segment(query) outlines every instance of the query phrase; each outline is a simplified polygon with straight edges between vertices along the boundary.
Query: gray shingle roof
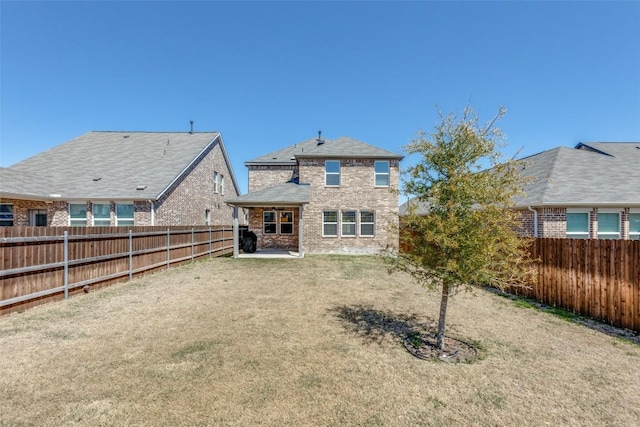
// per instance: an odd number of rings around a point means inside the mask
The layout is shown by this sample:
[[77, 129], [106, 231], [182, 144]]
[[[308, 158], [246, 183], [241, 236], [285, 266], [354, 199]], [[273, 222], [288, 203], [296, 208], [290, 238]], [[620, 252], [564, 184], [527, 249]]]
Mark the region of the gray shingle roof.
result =
[[369, 158], [392, 159], [402, 159], [403, 156], [380, 148], [354, 139], [349, 137], [341, 137], [333, 140], [322, 138], [323, 143], [319, 144], [316, 138], [310, 139], [256, 158], [245, 163], [246, 165], [267, 164], [296, 164], [296, 158]]
[[45, 198], [46, 194], [43, 194], [41, 182], [46, 182], [47, 177], [34, 173], [29, 173], [2, 167], [4, 168], [0, 168], [0, 194], [4, 197], [10, 197], [10, 195], [32, 196], [34, 199]]
[[310, 184], [299, 184], [292, 182], [288, 182], [254, 191], [246, 195], [231, 199], [225, 201], [231, 205], [250, 207], [253, 206], [276, 206], [297, 205], [308, 204], [310, 197]]
[[[62, 199], [129, 199], [134, 200], [147, 199], [156, 200], [167, 188], [210, 145], [220, 143], [226, 156], [219, 132], [90, 132], [79, 137], [13, 165], [8, 168], [16, 176], [3, 175], [0, 184], [0, 192], [5, 193], [5, 187], [19, 189], [21, 185], [17, 175], [34, 177], [39, 174], [43, 179], [33, 179], [24, 189], [28, 192], [35, 192], [45, 197], [52, 193], [60, 195]], [[232, 175], [233, 185], [237, 185]]]
[[559, 147], [523, 159], [526, 163], [522, 174], [534, 180], [525, 187], [526, 196], [515, 201], [518, 206], [602, 206], [610, 205], [623, 206], [640, 206], [640, 147], [640, 143], [580, 143], [575, 148]]

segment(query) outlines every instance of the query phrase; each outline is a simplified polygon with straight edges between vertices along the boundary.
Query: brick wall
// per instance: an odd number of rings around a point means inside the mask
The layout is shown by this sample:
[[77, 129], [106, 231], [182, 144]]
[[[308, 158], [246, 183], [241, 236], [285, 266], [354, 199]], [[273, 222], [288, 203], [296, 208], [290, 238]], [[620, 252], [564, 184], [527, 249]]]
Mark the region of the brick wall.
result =
[[[304, 225], [304, 238], [303, 243], [305, 252], [314, 253], [376, 253], [388, 243], [390, 238], [390, 226], [398, 223], [398, 197], [396, 192], [399, 178], [397, 160], [390, 160], [390, 187], [374, 187], [374, 160], [366, 159], [342, 159], [341, 164], [341, 187], [325, 187], [325, 159], [300, 159], [300, 182], [309, 183], [311, 192], [311, 202], [305, 207], [303, 215]], [[322, 237], [323, 215], [324, 210], [355, 210], [359, 212], [363, 210], [375, 212], [375, 237], [340, 237], [340, 222], [338, 225], [339, 233], [338, 237]], [[357, 226], [357, 234], [359, 234], [359, 226]]]
[[[230, 172], [225, 161], [220, 144], [214, 144], [187, 172], [186, 176], [172, 187], [156, 204], [156, 225], [205, 225], [205, 210], [210, 210], [211, 225], [220, 225], [231, 224], [233, 220], [233, 209], [224, 203], [226, 199], [237, 197], [238, 195], [233, 185]], [[224, 195], [219, 191], [214, 193], [213, 182], [213, 175], [214, 171], [224, 176]]]
[[515, 211], [518, 213], [520, 221], [520, 225], [517, 229], [518, 235], [531, 237], [535, 236], [535, 217], [534, 212], [527, 209], [519, 209]]
[[[272, 211], [272, 208], [254, 208], [249, 211], [249, 230], [253, 231], [257, 236], [257, 247], [260, 249], [284, 249], [298, 251], [298, 243], [299, 229], [298, 225], [299, 212], [299, 208], [282, 208], [282, 211], [293, 211], [293, 234], [280, 234], [280, 223], [278, 222], [276, 227], [277, 231], [275, 234], [265, 234], [263, 227], [263, 211]], [[280, 210], [276, 210], [276, 217], [279, 217]]]
[[269, 166], [263, 165], [257, 166], [253, 165], [248, 167], [249, 173], [249, 192], [255, 191], [260, 189], [269, 187], [287, 182], [298, 176], [298, 168], [294, 165], [277, 165]]
[[560, 238], [566, 237], [566, 208], [537, 208], [538, 213], [539, 233], [539, 237]]

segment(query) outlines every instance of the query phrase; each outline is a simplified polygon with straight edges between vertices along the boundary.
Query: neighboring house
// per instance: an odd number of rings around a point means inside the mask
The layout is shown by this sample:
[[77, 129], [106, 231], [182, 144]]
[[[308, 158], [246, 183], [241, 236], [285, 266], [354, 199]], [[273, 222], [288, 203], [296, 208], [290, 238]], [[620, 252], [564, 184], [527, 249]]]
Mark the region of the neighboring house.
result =
[[[525, 164], [520, 173], [530, 179], [524, 188], [525, 195], [514, 200], [522, 219], [520, 234], [539, 237], [562, 238], [640, 239], [640, 143], [579, 143], [575, 148], [559, 147], [521, 159]], [[418, 203], [417, 213], [423, 215], [428, 214], [428, 203]], [[411, 201], [400, 207], [401, 214], [406, 212]]]
[[640, 142], [596, 142], [577, 144], [575, 148], [560, 147], [524, 158], [525, 165], [522, 174], [533, 179], [525, 188], [526, 195], [515, 200], [517, 208], [521, 211], [523, 222], [523, 233], [533, 236], [546, 237], [617, 239], [640, 239]]
[[301, 257], [305, 253], [375, 253], [388, 243], [390, 225], [397, 223], [399, 166], [402, 156], [348, 137], [342, 137], [334, 140], [322, 139], [320, 134], [317, 139], [310, 139], [246, 162], [249, 175], [249, 194], [227, 200], [228, 205], [249, 210], [249, 229], [257, 234], [257, 249], [284, 249], [297, 251]]
[[223, 202], [225, 198], [239, 196], [238, 187], [220, 132], [90, 132], [72, 140], [6, 168], [0, 168], [0, 226], [25, 226], [29, 225], [58, 226], [212, 225], [232, 223], [232, 209]]

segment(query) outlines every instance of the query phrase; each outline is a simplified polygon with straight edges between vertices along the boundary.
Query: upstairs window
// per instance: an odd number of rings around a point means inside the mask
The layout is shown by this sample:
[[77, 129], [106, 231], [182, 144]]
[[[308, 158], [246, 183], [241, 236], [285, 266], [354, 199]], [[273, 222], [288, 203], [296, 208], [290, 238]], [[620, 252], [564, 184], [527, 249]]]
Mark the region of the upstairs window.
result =
[[360, 236], [375, 236], [375, 216], [374, 212], [370, 211], [360, 211]]
[[224, 187], [224, 176], [222, 175], [220, 175], [220, 181], [219, 185], [220, 189], [220, 193], [223, 195], [225, 194]]
[[218, 191], [218, 173], [215, 171], [214, 170], [213, 177], [213, 189], [214, 193], [217, 193]]
[[0, 204], [0, 226], [13, 226], [14, 220], [13, 205], [9, 204]]
[[116, 204], [116, 226], [134, 226], [134, 204], [121, 203], [123, 204]]
[[275, 211], [264, 211], [263, 214], [263, 234], [275, 234], [277, 231], [277, 219]]
[[640, 240], [640, 213], [629, 213], [629, 238], [632, 240]]
[[94, 204], [92, 205], [93, 223], [94, 226], [111, 226], [110, 219], [110, 204]]
[[620, 239], [620, 213], [598, 213], [598, 239]]
[[390, 182], [389, 173], [389, 161], [374, 161], [374, 185], [377, 187], [388, 187]]
[[69, 203], [69, 226], [87, 226], [87, 207], [86, 203]]
[[567, 227], [566, 238], [580, 238], [589, 239], [589, 212], [580, 213], [567, 213], [567, 222], [566, 220]]
[[340, 186], [340, 161], [328, 160], [325, 163], [325, 186]]

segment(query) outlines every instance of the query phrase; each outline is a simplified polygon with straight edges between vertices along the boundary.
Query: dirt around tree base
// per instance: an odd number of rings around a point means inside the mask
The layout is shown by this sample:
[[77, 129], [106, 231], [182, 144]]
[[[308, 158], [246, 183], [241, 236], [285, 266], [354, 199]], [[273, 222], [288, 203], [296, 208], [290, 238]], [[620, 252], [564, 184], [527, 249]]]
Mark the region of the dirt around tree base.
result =
[[411, 335], [404, 339], [404, 346], [411, 354], [418, 358], [425, 360], [437, 360], [449, 363], [469, 363], [475, 361], [478, 356], [478, 351], [471, 345], [460, 340], [445, 336], [445, 350], [440, 350], [437, 346], [437, 340], [435, 335]]

